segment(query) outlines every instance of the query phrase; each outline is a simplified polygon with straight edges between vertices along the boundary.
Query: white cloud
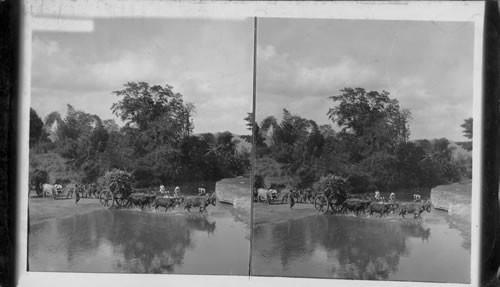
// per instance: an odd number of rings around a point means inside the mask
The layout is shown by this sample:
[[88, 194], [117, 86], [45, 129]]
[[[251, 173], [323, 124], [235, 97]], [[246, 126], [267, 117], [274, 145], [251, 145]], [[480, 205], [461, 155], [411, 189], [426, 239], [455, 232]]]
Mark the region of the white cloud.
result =
[[[269, 45], [259, 48], [262, 54], [258, 63], [258, 77], [257, 120], [261, 120], [265, 117], [272, 115], [280, 117], [283, 107], [304, 117], [312, 119], [320, 124], [331, 123], [326, 114], [329, 108], [335, 104], [327, 98], [338, 93], [343, 87], [362, 87], [367, 90], [390, 91], [391, 97], [399, 100], [401, 108], [409, 109], [413, 115], [410, 125], [412, 139], [434, 137], [446, 137], [452, 140], [462, 140], [460, 124], [470, 115], [472, 99], [471, 94], [470, 71], [461, 66], [438, 79], [430, 78], [426, 75], [390, 73], [384, 70], [384, 66], [371, 63], [363, 63], [348, 55], [342, 55], [333, 60], [321, 64], [309, 62], [307, 56], [292, 58], [286, 53], [281, 54], [278, 48]], [[445, 81], [448, 85], [437, 85], [436, 81]]]
[[[243, 47], [242, 41], [229, 41], [235, 35], [225, 34], [227, 44], [216, 44], [222, 47], [215, 47], [208, 42], [214, 39], [205, 35], [201, 44], [189, 43], [189, 38], [184, 46], [176, 42], [174, 47], [161, 45], [151, 47], [147, 50], [120, 47], [109, 45], [106, 58], [100, 54], [85, 55], [74, 46], [79, 44], [93, 46], [92, 38], [86, 43], [68, 40], [56, 41], [42, 36], [34, 36], [32, 59], [32, 105], [42, 117], [53, 111], [66, 112], [66, 103], [71, 104], [90, 113], [94, 113], [104, 118], [114, 118], [110, 110], [111, 104], [119, 99], [110, 92], [121, 89], [123, 84], [129, 81], [144, 81], [151, 84], [170, 85], [174, 87], [174, 91], [183, 94], [185, 101], [195, 104], [197, 112], [194, 118], [195, 132], [199, 132], [229, 130], [236, 133], [247, 134], [244, 118], [247, 112], [251, 111], [252, 93], [251, 47]], [[200, 39], [194, 35], [192, 41]]]

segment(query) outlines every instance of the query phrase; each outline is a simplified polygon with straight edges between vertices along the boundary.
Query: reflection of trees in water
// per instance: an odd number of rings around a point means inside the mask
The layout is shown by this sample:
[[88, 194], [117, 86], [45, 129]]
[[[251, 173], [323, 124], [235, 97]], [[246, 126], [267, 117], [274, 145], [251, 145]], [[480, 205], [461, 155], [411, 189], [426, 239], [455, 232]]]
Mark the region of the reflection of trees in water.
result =
[[[313, 252], [320, 247], [327, 251], [328, 261], [324, 264], [331, 264], [331, 277], [342, 278], [374, 280], [388, 279], [390, 273], [397, 271], [400, 257], [408, 255], [407, 238], [414, 237], [428, 240], [430, 235], [430, 228], [424, 228], [420, 222], [412, 222], [404, 223], [379, 220], [334, 216], [320, 216], [291, 221], [286, 223], [273, 225], [270, 233], [272, 246], [262, 246], [268, 240], [258, 237], [266, 235], [264, 228], [260, 228], [255, 235], [257, 239], [256, 245], [263, 256], [275, 258], [279, 256], [283, 270], [286, 271], [290, 262], [308, 256], [312, 256]], [[311, 269], [311, 276], [317, 275]]]
[[470, 251], [471, 245], [471, 224], [469, 220], [463, 219], [458, 216], [448, 215], [446, 215], [445, 218], [450, 228], [453, 229], [458, 230], [463, 241], [461, 245], [463, 248]]
[[155, 214], [138, 214], [134, 212], [118, 212], [102, 211], [62, 220], [58, 228], [58, 235], [69, 239], [66, 245], [66, 252], [69, 262], [74, 260], [75, 252], [87, 252], [99, 249], [100, 244], [111, 244], [113, 260], [115, 265], [111, 271], [121, 271], [137, 273], [170, 273], [174, 271], [176, 265], [182, 265], [186, 249], [193, 247], [191, 231], [206, 231], [208, 235], [215, 233], [215, 222], [209, 222], [205, 215], [181, 216], [163, 216]]

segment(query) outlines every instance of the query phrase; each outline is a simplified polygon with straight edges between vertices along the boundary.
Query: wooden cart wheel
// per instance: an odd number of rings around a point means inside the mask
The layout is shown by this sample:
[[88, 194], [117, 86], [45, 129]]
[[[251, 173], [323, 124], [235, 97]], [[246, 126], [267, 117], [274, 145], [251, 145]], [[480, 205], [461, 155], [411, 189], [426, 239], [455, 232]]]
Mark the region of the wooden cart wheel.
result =
[[334, 204], [333, 202], [331, 206], [333, 211], [337, 213], [339, 213], [342, 209], [343, 208], [342, 204], [340, 204], [336, 202]]
[[319, 195], [315, 197], [314, 203], [315, 209], [319, 212], [323, 214], [325, 214], [328, 210], [328, 200], [326, 196], [324, 195]]
[[99, 195], [99, 202], [102, 206], [106, 208], [110, 208], [113, 206], [114, 202], [114, 196], [112, 192], [108, 190], [103, 190]]
[[117, 195], [116, 193], [115, 200], [116, 202], [119, 207], [126, 207], [128, 204], [128, 198], [122, 193], [118, 193]]

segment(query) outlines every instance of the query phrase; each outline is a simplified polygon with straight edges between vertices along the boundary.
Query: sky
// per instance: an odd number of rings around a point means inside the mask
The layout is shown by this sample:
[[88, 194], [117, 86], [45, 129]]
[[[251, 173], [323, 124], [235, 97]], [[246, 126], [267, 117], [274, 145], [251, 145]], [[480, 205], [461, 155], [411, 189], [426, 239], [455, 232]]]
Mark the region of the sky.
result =
[[124, 88], [124, 84], [130, 81], [145, 81], [152, 85], [172, 85], [174, 91], [182, 94], [185, 100], [194, 104], [196, 111], [193, 119], [196, 133], [230, 131], [236, 134], [248, 134], [244, 119], [252, 109], [253, 43], [253, 19], [229, 20], [197, 19], [99, 19], [94, 21], [94, 32], [34, 32], [32, 44], [32, 62], [31, 105], [42, 119], [52, 111], [59, 111], [62, 115], [66, 114], [66, 105], [70, 104], [79, 110], [98, 115], [102, 119], [113, 119], [119, 124], [123, 124], [110, 110], [113, 103], [120, 99], [111, 92]]
[[[258, 22], [257, 47], [257, 120], [273, 115], [280, 119], [283, 108], [321, 124], [332, 123], [325, 113], [335, 104], [328, 98], [346, 87], [361, 87], [367, 90], [387, 91], [400, 102], [401, 107], [411, 111], [412, 117], [410, 123], [411, 139], [428, 139], [445, 137], [455, 141], [464, 141], [461, 125], [465, 118], [472, 117], [473, 37], [473, 24], [462, 22], [430, 22], [408, 21], [260, 18]], [[197, 109], [194, 118], [195, 133], [229, 131], [238, 134], [248, 134], [243, 118], [252, 110], [253, 20], [178, 19], [95, 19], [93, 32], [34, 32], [32, 46], [32, 76], [31, 105], [42, 118], [55, 110], [65, 115], [67, 103], [86, 112], [122, 123], [111, 111], [111, 105], [120, 99], [111, 92], [120, 90], [127, 81], [145, 81], [151, 84], [170, 85]]]
[[462, 22], [444, 22], [316, 19], [268, 19], [258, 20], [257, 55], [257, 96], [256, 115], [257, 121], [272, 115], [280, 119], [284, 107], [294, 114], [313, 120], [320, 124], [332, 123], [326, 115], [329, 108], [334, 106], [334, 102], [328, 97], [340, 94], [340, 90], [346, 87], [360, 87], [366, 90], [388, 91], [391, 97], [398, 100], [402, 108], [409, 109], [412, 115], [410, 123], [411, 139], [431, 139], [444, 137], [454, 141], [466, 141], [461, 126], [465, 118], [472, 117], [473, 87], [473, 24]]

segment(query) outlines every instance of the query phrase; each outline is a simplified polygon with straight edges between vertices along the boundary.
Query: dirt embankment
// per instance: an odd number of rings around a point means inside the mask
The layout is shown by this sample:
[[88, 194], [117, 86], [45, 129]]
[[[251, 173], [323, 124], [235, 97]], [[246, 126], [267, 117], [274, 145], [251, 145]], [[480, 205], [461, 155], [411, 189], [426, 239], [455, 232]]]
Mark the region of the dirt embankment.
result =
[[216, 192], [217, 200], [222, 204], [229, 204], [233, 206], [232, 213], [237, 219], [242, 221], [248, 224], [250, 220], [251, 212], [251, 192], [250, 179], [245, 177], [237, 177], [235, 178], [229, 178], [223, 179], [217, 182], [215, 192]]
[[434, 208], [443, 210], [448, 212], [449, 216], [453, 217], [454, 220], [461, 223], [460, 225], [470, 225], [471, 221], [472, 201], [471, 199], [472, 195], [472, 186], [471, 182], [466, 182], [462, 183], [454, 183], [454, 184], [438, 186], [432, 189], [431, 194], [431, 199]]

